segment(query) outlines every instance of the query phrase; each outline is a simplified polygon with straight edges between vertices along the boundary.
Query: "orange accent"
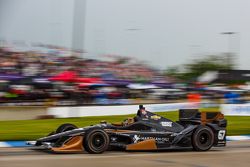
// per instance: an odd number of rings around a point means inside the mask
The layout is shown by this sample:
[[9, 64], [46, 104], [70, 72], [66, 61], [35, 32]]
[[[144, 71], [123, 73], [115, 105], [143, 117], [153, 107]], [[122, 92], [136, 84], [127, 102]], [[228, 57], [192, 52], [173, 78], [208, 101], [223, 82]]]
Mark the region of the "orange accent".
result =
[[225, 119], [224, 118], [224, 114], [223, 114], [219, 112], [217, 112], [217, 114], [214, 118], [210, 119], [207, 119], [207, 113], [209, 112], [201, 112], [201, 124], [204, 125], [207, 123], [211, 122], [215, 120]]
[[201, 124], [204, 125], [205, 125], [207, 121], [206, 118], [206, 112], [201, 112]]
[[218, 112], [215, 118], [215, 120], [224, 119], [224, 114], [223, 114], [219, 112]]
[[135, 123], [134, 118], [130, 117], [128, 118], [127, 119], [127, 124], [129, 125], [134, 123], [134, 121]]
[[123, 123], [121, 122], [114, 122], [116, 123], [112, 123], [112, 125], [117, 126], [123, 126]]
[[145, 140], [134, 144], [130, 144], [126, 146], [126, 150], [156, 150], [157, 148], [156, 144], [155, 139], [148, 139], [150, 140]]
[[117, 126], [123, 126], [133, 124], [135, 122], [133, 117], [128, 117], [126, 120], [126, 124], [124, 120], [124, 122], [118, 122], [112, 123], [112, 125]]
[[210, 121], [217, 120], [224, 119], [224, 114], [223, 114], [219, 112], [218, 112], [216, 116], [212, 119], [207, 119], [207, 122], [212, 122]]
[[75, 137], [74, 137], [69, 140], [60, 147], [52, 147], [51, 150], [57, 152], [77, 152], [82, 151], [84, 150], [82, 142], [83, 142], [83, 136], [77, 136]]

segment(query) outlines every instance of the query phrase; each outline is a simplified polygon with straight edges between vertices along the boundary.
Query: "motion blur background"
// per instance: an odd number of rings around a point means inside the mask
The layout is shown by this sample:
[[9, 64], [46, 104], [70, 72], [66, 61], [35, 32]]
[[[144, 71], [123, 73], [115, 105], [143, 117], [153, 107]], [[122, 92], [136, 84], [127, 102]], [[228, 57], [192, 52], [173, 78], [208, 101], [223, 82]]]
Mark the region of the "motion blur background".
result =
[[71, 105], [94, 104], [125, 104], [136, 103], [136, 99], [146, 100], [142, 102], [166, 102], [174, 100], [185, 100], [195, 94], [198, 99], [230, 99], [225, 102], [240, 103], [248, 101], [248, 82], [250, 75], [249, 61], [250, 23], [246, 16], [250, 14], [248, 7], [250, 2], [243, 0], [200, 1], [196, 0], [184, 1], [159, 0], [155, 1], [149, 0], [111, 0], [103, 1], [93, 0], [89, 1], [85, 0], [40, 0], [36, 1], [28, 0], [0, 0], [0, 49], [1, 59], [0, 68], [1, 90], [0, 100], [2, 106], [12, 102], [17, 103], [29, 102], [24, 105]]
[[208, 1], [192, 0], [187, 1], [179, 0], [70, 0], [0, 0], [0, 90], [1, 120], [46, 118], [46, 112], [36, 113], [35, 110], [43, 110], [51, 107], [68, 106], [91, 106], [143, 104], [170, 104], [192, 102], [207, 104], [211, 107], [229, 104], [234, 104], [237, 108], [228, 107], [234, 112], [249, 115], [250, 85], [250, 46], [250, 32], [249, 11], [250, 1], [244, 0], [212, 0]]
[[[142, 166], [249, 166], [250, 120], [250, 22], [250, 0], [0, 0], [0, 167], [31, 166], [51, 166], [55, 167], [74, 166], [80, 166], [111, 167], [119, 165], [134, 166], [138, 163]], [[174, 121], [179, 121], [179, 109], [198, 109], [202, 112], [222, 112], [227, 120], [226, 147], [214, 148], [210, 151], [201, 153], [187, 150], [179, 150], [163, 152], [117, 152], [111, 151], [99, 156], [83, 154], [51, 154], [33, 149], [25, 141], [34, 141], [49, 134], [62, 124], [69, 123], [82, 127], [106, 122], [110, 123], [119, 122], [127, 118], [133, 118], [137, 112], [139, 104], [143, 104], [147, 110]]]

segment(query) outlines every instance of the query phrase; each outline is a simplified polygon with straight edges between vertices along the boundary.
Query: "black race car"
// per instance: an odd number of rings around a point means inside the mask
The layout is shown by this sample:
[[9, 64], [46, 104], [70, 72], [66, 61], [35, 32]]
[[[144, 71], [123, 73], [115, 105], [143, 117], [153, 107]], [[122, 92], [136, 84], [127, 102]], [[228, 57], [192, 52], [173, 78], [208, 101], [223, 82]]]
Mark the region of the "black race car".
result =
[[45, 137], [38, 139], [34, 144], [40, 148], [48, 149], [54, 152], [67, 152], [86, 151], [89, 153], [101, 153], [107, 150], [160, 150], [180, 148], [192, 148], [197, 151], [207, 151], [213, 146], [226, 146], [226, 130], [227, 122], [224, 118], [224, 115], [219, 112], [200, 112], [196, 109], [185, 109], [179, 110], [179, 121], [174, 122], [168, 119], [148, 111], [141, 105], [140, 106], [136, 117], [127, 119], [120, 123], [115, 123], [111, 124], [103, 121], [100, 124], [79, 128], [72, 124], [63, 124], [54, 132]]

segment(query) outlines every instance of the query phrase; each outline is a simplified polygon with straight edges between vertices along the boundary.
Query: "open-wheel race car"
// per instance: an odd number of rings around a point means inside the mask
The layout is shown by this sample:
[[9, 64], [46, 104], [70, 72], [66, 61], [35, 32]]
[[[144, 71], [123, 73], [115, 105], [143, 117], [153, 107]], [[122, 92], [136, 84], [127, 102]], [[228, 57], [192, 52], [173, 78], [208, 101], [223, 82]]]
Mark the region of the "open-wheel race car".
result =
[[58, 129], [47, 136], [35, 141], [34, 146], [56, 152], [69, 152], [86, 151], [89, 153], [102, 153], [107, 150], [163, 150], [181, 148], [192, 148], [197, 151], [206, 151], [215, 146], [226, 146], [226, 130], [227, 122], [224, 118], [224, 115], [219, 112], [199, 112], [198, 109], [183, 109], [179, 110], [179, 120], [175, 122], [151, 112], [146, 111], [144, 107], [140, 104], [137, 114], [134, 118], [129, 118], [120, 123], [108, 123], [104, 121], [99, 124], [85, 127], [79, 128], [72, 124], [63, 124], [57, 128]]

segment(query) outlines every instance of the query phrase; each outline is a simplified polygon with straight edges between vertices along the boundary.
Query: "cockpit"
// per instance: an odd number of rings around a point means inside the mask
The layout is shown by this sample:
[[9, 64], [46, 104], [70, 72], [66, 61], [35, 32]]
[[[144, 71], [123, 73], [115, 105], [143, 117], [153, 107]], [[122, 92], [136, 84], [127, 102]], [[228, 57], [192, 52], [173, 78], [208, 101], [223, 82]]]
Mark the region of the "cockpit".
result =
[[112, 123], [112, 125], [119, 129], [136, 130], [150, 130], [154, 129], [158, 131], [171, 131], [178, 132], [184, 129], [183, 128], [183, 127], [175, 122], [151, 112], [147, 111], [141, 104], [139, 107], [139, 109], [135, 117], [128, 118], [123, 121], [124, 122], [116, 123]]

